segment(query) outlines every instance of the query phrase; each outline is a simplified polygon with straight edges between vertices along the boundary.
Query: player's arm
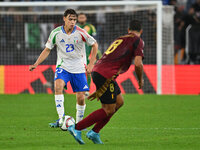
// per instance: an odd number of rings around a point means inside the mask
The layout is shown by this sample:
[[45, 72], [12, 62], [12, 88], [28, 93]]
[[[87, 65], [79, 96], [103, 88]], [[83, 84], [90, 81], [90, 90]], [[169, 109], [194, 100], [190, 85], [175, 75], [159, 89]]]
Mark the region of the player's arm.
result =
[[54, 46], [56, 42], [56, 38], [57, 32], [54, 31], [58, 29], [56, 27], [56, 29], [52, 31], [48, 39], [48, 40], [45, 45], [46, 48], [44, 49], [36, 61], [33, 65], [29, 66], [29, 71], [32, 71], [33, 70], [47, 58], [51, 50]]
[[98, 49], [98, 45], [96, 41], [92, 46], [91, 54], [91, 58], [89, 63], [86, 68], [87, 73], [90, 74], [94, 66], [95, 60], [96, 62], [96, 57]]
[[138, 79], [139, 89], [141, 89], [142, 88], [144, 84], [143, 75], [143, 67], [142, 56], [135, 56], [134, 62], [135, 66], [135, 71]]
[[82, 35], [84, 39], [83, 41], [85, 42], [90, 46], [92, 46], [91, 53], [91, 58], [89, 63], [86, 67], [86, 71], [89, 75], [90, 74], [94, 66], [95, 60], [96, 62], [96, 57], [98, 49], [98, 45], [95, 39], [91, 36], [85, 31], [81, 32], [84, 34]]
[[42, 52], [34, 64], [29, 66], [29, 71], [32, 71], [40, 64], [47, 58], [51, 50], [50, 49], [46, 47]]

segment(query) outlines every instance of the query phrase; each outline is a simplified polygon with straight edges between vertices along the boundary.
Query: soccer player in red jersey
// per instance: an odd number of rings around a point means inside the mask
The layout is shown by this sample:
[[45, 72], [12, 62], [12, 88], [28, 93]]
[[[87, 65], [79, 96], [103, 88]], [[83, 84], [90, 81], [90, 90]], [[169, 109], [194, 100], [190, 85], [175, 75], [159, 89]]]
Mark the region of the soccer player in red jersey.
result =
[[103, 144], [100, 138], [99, 131], [108, 123], [110, 119], [123, 104], [124, 102], [119, 86], [115, 80], [118, 75], [123, 73], [127, 71], [132, 63], [132, 61], [134, 58], [135, 70], [138, 79], [139, 89], [141, 89], [144, 83], [143, 78], [143, 64], [142, 60], [144, 57], [143, 53], [144, 43], [140, 37], [142, 33], [142, 29], [140, 21], [136, 20], [132, 20], [129, 25], [128, 31], [128, 35], [121, 36], [114, 41], [109, 47], [103, 55], [101, 59], [97, 62], [92, 71], [92, 78], [97, 90], [87, 98], [90, 100], [92, 100], [96, 98], [100, 100], [102, 104], [102, 108], [95, 111], [90, 114], [84, 119], [76, 124], [69, 127], [68, 130], [74, 137], [76, 141], [80, 144], [85, 144], [81, 137], [81, 130], [82, 130], [94, 124], [95, 124], [92, 130], [91, 130], [85, 135], [96, 144]]

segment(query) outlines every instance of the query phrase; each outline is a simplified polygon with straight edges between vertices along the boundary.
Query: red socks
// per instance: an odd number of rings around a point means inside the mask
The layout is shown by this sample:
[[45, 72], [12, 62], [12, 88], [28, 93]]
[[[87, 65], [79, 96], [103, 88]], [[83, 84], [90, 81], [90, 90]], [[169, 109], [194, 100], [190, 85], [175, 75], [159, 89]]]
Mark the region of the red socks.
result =
[[[103, 108], [99, 109], [93, 112], [84, 119], [77, 123], [75, 129], [80, 130], [84, 129], [92, 125], [97, 122], [99, 122], [107, 118], [107, 115]], [[109, 120], [106, 122], [107, 123]]]
[[112, 116], [107, 116], [105, 119], [100, 121], [96, 123], [92, 130], [97, 133], [99, 133], [99, 132], [109, 121]]

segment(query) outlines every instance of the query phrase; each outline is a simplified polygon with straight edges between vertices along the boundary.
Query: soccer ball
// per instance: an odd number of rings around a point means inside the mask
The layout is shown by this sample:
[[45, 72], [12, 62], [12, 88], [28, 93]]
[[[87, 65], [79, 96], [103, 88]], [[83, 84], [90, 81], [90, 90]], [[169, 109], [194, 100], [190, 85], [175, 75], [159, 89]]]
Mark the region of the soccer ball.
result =
[[75, 121], [73, 117], [67, 115], [63, 117], [63, 120], [61, 126], [60, 125], [61, 130], [66, 131], [68, 130], [68, 127], [75, 124]]

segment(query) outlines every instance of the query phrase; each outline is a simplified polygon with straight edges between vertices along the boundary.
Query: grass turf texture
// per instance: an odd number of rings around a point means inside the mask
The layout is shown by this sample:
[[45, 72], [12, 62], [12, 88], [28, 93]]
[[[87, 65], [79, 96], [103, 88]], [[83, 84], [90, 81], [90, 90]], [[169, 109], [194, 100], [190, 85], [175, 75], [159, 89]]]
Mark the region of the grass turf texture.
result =
[[[83, 140], [87, 143], [84, 145], [79, 145], [68, 132], [61, 131], [59, 128], [56, 129], [48, 127], [48, 123], [58, 118], [57, 115], [54, 100], [54, 96], [45, 94], [31, 95], [22, 94], [20, 95], [0, 95], [0, 150], [12, 149], [27, 150], [31, 149], [35, 150], [39, 149], [46, 150], [60, 150], [64, 149], [71, 150], [138, 150], [163, 150], [167, 149], [174, 150], [179, 149], [184, 150], [192, 150], [199, 149], [200, 145], [200, 96], [175, 96], [139, 95], [124, 95], [125, 103], [123, 107], [114, 116], [101, 132], [101, 138], [105, 145], [95, 145], [85, 137], [86, 133], [84, 130], [82, 134]], [[66, 114], [73, 116], [75, 119], [75, 95], [65, 95], [65, 106]], [[95, 101], [87, 101], [86, 115], [100, 107], [100, 103]]]

